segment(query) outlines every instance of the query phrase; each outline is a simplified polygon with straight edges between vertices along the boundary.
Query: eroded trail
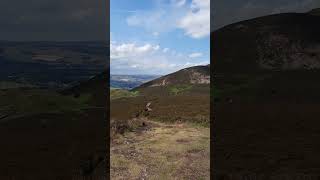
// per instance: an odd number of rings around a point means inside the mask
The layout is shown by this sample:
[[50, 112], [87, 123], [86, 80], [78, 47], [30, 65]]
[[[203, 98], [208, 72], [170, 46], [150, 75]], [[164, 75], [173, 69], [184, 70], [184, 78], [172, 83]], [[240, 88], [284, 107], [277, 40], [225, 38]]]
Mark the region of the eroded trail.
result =
[[162, 179], [190, 179], [195, 180], [206, 179], [210, 179], [210, 129], [203, 127], [197, 127], [186, 124], [179, 124], [171, 125], [155, 122], [148, 122], [147, 127], [134, 132], [127, 133], [114, 141], [111, 147], [111, 167], [110, 171], [111, 175], [111, 179], [115, 180], [126, 179], [139, 179], [143, 180]]

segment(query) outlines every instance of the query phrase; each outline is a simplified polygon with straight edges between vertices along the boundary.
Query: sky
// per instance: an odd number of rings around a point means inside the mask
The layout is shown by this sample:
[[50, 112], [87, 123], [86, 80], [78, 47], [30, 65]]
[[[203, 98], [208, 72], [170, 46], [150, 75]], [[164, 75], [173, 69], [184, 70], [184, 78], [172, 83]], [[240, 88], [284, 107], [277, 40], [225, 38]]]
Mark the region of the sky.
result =
[[[108, 28], [109, 20], [107, 16], [109, 9], [109, 3], [112, 3], [112, 18], [120, 21], [113, 24], [119, 27], [129, 28], [121, 18], [125, 18], [131, 15], [146, 15], [150, 21], [142, 23], [150, 32], [154, 28], [159, 28], [162, 32], [160, 37], [163, 38], [164, 34], [168, 35], [168, 31], [174, 28], [172, 22], [177, 18], [169, 18], [173, 13], [176, 17], [183, 16], [190, 8], [191, 0], [27, 0], [0, 0], [0, 40], [31, 41], [75, 41], [98, 40], [108, 40], [109, 30]], [[220, 0], [211, 0], [212, 31], [229, 24], [243, 20], [266, 15], [284, 12], [305, 12], [315, 8], [320, 8], [320, 0]], [[153, 24], [152, 20], [164, 15], [164, 19]], [[158, 10], [157, 13], [150, 16], [152, 10]], [[138, 31], [136, 28], [136, 32], [144, 33], [146, 31]], [[171, 25], [165, 28], [164, 23]], [[202, 2], [201, 0], [195, 0], [195, 2]], [[203, 2], [211, 2], [207, 0], [203, 0]], [[131, 19], [133, 24], [135, 19]], [[133, 39], [134, 35], [129, 38]], [[156, 31], [154, 35], [158, 35]], [[147, 26], [151, 24], [154, 26]], [[113, 33], [117, 36], [116, 32]]]
[[251, 19], [257, 17], [274, 14], [291, 12], [302, 13], [307, 12], [311, 10], [316, 8], [320, 8], [320, 0], [227, 0], [229, 1], [221, 0], [214, 0], [212, 6], [212, 10], [211, 15], [213, 16], [212, 21], [213, 28], [212, 26], [211, 30], [213, 31], [222, 27], [226, 25], [244, 20]]
[[[232, 23], [265, 15], [288, 12], [306, 12], [316, 8], [320, 8], [320, 0], [210, 0], [189, 0], [30, 0], [26, 1], [18, 0], [0, 0], [0, 40], [22, 41], [108, 41], [111, 34], [112, 44], [111, 72], [116, 73], [135, 74], [142, 73], [165, 74], [185, 67], [209, 62], [209, 39], [208, 26], [211, 19], [211, 32]], [[110, 32], [107, 25], [111, 25]], [[109, 10], [111, 15], [109, 23]], [[109, 5], [111, 3], [111, 11]], [[211, 4], [211, 12], [209, 6]]]
[[107, 15], [109, 10], [110, 9], [106, 0], [0, 0], [0, 22], [1, 26], [0, 31], [0, 40], [21, 41], [99, 41], [109, 41], [108, 19]]
[[111, 74], [125, 74], [129, 75], [140, 74], [145, 74], [162, 75], [174, 72], [183, 68], [198, 65], [206, 65], [210, 63], [210, 0], [117, 0], [111, 0], [110, 3], [110, 35], [111, 39], [110, 44], [110, 68]]

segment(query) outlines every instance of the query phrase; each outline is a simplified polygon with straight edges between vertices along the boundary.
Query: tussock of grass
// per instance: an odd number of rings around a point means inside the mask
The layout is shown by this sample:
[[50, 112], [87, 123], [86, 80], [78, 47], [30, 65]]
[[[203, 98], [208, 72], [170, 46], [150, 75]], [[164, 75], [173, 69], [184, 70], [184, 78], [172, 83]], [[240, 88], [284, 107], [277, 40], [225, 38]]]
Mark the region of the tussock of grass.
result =
[[119, 120], [111, 119], [110, 123], [111, 131], [111, 138], [113, 138], [118, 134], [124, 134], [125, 132], [129, 132], [134, 130], [138, 128], [142, 123], [140, 119], [133, 118], [131, 119], [125, 119]]

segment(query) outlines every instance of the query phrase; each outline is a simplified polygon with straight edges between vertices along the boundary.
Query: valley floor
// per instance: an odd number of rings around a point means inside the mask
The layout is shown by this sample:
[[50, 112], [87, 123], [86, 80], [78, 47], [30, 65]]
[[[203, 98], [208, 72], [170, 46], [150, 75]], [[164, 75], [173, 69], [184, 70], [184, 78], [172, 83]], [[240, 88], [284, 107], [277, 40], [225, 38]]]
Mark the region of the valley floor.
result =
[[118, 137], [113, 140], [110, 153], [111, 155], [110, 159], [111, 167], [110, 171], [112, 180], [131, 179], [149, 180], [156, 179], [164, 179], [168, 180], [173, 179], [191, 179], [193, 180], [210, 179], [210, 129], [208, 128], [186, 124], [168, 124], [150, 121], [148, 121], [145, 126], [134, 132], [130, 132]]

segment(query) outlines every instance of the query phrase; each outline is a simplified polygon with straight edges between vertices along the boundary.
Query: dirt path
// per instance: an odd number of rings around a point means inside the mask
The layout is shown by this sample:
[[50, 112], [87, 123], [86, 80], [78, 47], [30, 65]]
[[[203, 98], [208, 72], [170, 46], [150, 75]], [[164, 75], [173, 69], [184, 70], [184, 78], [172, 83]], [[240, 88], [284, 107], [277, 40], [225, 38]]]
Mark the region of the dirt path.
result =
[[148, 126], [152, 128], [144, 128], [137, 131], [128, 133], [114, 141], [111, 148], [111, 179], [114, 180], [129, 179], [150, 180], [155, 179], [159, 180], [182, 179], [198, 180], [205, 179], [210, 179], [210, 132], [209, 128], [197, 127], [185, 124], [169, 125], [161, 123], [152, 122], [148, 122]]

